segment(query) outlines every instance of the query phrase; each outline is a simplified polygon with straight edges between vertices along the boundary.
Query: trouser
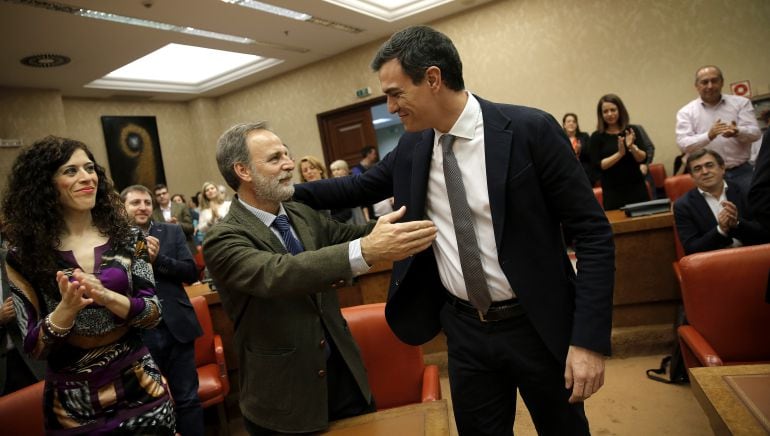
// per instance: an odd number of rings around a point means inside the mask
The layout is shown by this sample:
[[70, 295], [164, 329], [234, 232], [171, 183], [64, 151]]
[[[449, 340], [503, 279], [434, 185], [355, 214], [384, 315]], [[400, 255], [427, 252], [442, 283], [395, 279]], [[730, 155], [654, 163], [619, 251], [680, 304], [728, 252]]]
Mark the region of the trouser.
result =
[[568, 404], [570, 391], [564, 387], [564, 363], [557, 360], [545, 345], [523, 311], [518, 315], [505, 320], [486, 323], [447, 304], [441, 311], [441, 322], [447, 338], [449, 379], [455, 418], [459, 434], [463, 436], [498, 435], [512, 435], [516, 406], [516, 390], [518, 389], [530, 413], [539, 435], [590, 435], [582, 403]]

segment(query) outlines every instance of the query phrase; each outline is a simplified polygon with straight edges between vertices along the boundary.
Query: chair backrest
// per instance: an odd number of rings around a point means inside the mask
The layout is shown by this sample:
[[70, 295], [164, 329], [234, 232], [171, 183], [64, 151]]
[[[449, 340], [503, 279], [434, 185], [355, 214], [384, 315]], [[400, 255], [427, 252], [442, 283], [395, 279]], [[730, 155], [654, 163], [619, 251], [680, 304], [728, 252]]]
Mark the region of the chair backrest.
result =
[[603, 202], [603, 191], [601, 187], [593, 187], [593, 192], [597, 200], [602, 208], [604, 207]]
[[202, 366], [203, 364], [216, 363], [213, 340], [214, 336], [213, 326], [207, 300], [202, 296], [197, 296], [190, 299], [201, 327], [203, 334], [195, 340], [195, 358], [196, 366]]
[[424, 369], [423, 354], [421, 348], [403, 343], [397, 338], [388, 325], [385, 318], [385, 302], [341, 308], [342, 313], [347, 322], [351, 332], [361, 351], [362, 357], [368, 373], [368, 380], [379, 410], [421, 402], [423, 373]]
[[0, 427], [3, 433], [9, 435], [14, 435], [35, 436], [44, 434], [43, 394], [44, 388], [44, 380], [34, 384], [0, 397]]
[[660, 189], [664, 188], [664, 182], [667, 176], [664, 164], [658, 163], [651, 163], [648, 168], [653, 180], [656, 189]]
[[670, 200], [672, 204], [680, 197], [695, 187], [695, 182], [689, 174], [685, 174], [681, 175], [677, 175], [664, 179], [664, 187], [667, 196]]
[[763, 245], [734, 248], [693, 254], [682, 258], [679, 262], [682, 294], [687, 320], [710, 344], [724, 362], [770, 361], [770, 305], [764, 301], [770, 270], [770, 244]]
[[[665, 178], [664, 185], [667, 197], [670, 199], [673, 211], [673, 205], [676, 200], [687, 192], [696, 187], [695, 182], [689, 174], [684, 174]], [[676, 259], [680, 259], [685, 255], [683, 247], [680, 241], [676, 226], [675, 224], [673, 230], [676, 255]]]

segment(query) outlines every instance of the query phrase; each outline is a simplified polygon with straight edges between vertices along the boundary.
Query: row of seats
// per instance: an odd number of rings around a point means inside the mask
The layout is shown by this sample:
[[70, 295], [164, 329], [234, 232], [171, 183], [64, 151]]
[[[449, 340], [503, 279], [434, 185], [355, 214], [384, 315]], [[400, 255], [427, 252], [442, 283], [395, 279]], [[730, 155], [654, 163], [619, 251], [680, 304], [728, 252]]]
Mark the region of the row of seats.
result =
[[[220, 422], [227, 422], [224, 399], [230, 391], [229, 381], [222, 342], [220, 335], [214, 333], [208, 304], [204, 297], [199, 296], [191, 299], [197, 317], [203, 331], [203, 335], [195, 340], [195, 359], [199, 380], [199, 388], [198, 393], [204, 408], [217, 404], [219, 410]], [[0, 420], [4, 434], [31, 436], [44, 434], [43, 419], [43, 396], [44, 382], [42, 381], [0, 397]]]
[[[342, 313], [359, 347], [367, 370], [368, 380], [375, 398], [378, 410], [391, 408], [409, 404], [439, 400], [441, 396], [439, 369], [436, 365], [424, 365], [422, 348], [408, 345], [398, 340], [385, 320], [385, 303], [379, 303], [343, 308]], [[220, 423], [228, 423], [224, 400], [230, 389], [221, 336], [214, 333], [208, 304], [204, 296], [195, 296], [191, 300], [204, 334], [195, 341], [195, 356], [199, 380], [199, 394], [203, 407], [218, 405]], [[43, 381], [7, 395], [0, 397], [0, 421], [6, 434], [43, 435]]]

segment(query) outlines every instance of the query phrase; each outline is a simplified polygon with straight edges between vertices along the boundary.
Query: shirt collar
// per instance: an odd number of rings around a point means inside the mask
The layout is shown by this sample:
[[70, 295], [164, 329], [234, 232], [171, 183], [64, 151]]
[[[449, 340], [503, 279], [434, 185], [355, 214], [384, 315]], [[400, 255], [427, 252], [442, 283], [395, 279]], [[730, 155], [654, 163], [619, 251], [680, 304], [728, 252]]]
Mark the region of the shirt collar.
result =
[[[448, 133], [456, 137], [471, 140], [475, 137], [477, 123], [481, 114], [481, 109], [478, 101], [471, 92], [465, 91], [468, 97], [466, 104], [463, 110], [455, 123]], [[438, 138], [445, 133], [434, 129], [435, 138]]]
[[[713, 198], [715, 198], [714, 196], [698, 187], [697, 186], [698, 191], [702, 196], [706, 196], [707, 195]], [[728, 189], [728, 185], [727, 185], [726, 181], [723, 180], [723, 188], [722, 195], [726, 197], [726, 193]]]
[[703, 101], [700, 95], [697, 99], [701, 106], [706, 107], [716, 107], [720, 105], [725, 102], [724, 94], [720, 94], [720, 99], [716, 104], [712, 105], [710, 105]]
[[[249, 211], [256, 216], [259, 220], [265, 224], [265, 226], [270, 227], [275, 219], [277, 215], [272, 214], [263, 210], [256, 208], [248, 204], [242, 200], [238, 196], [238, 201]], [[284, 214], [285, 216], [286, 212], [282, 203], [280, 203], [278, 215]]]

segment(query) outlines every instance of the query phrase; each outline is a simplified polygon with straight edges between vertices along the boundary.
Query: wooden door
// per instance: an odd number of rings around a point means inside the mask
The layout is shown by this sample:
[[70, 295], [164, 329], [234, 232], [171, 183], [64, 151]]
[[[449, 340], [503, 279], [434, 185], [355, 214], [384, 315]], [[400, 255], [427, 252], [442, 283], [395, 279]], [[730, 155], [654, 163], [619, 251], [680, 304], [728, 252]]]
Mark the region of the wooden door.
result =
[[361, 159], [360, 151], [365, 146], [378, 146], [375, 129], [372, 123], [371, 107], [385, 102], [385, 95], [374, 99], [337, 109], [317, 115], [318, 122], [325, 162], [328, 167], [331, 162], [340, 159], [345, 160], [351, 167], [359, 163]]

